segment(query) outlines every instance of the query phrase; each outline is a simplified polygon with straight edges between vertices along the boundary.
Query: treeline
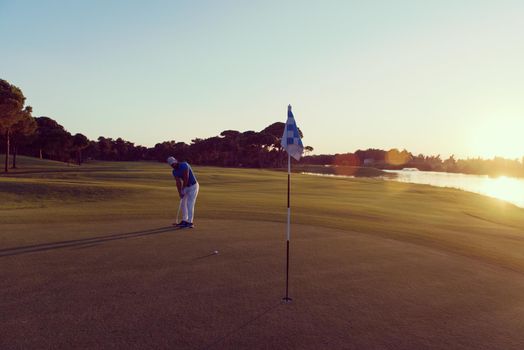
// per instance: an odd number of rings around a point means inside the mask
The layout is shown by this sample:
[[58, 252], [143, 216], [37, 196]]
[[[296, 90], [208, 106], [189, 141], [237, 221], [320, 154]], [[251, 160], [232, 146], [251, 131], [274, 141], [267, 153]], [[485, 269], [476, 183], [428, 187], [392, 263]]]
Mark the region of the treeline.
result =
[[[260, 131], [245, 131], [225, 130], [217, 136], [203, 139], [197, 138], [190, 143], [171, 141], [165, 141], [148, 148], [120, 138], [114, 139], [100, 136], [97, 140], [89, 140], [83, 133], [72, 134], [56, 121], [47, 117], [33, 118], [31, 106], [25, 106], [25, 97], [20, 89], [4, 80], [0, 80], [0, 143], [5, 154], [5, 172], [10, 168], [16, 168], [16, 155], [20, 154], [66, 162], [74, 162], [80, 164], [87, 160], [127, 161], [148, 160], [165, 161], [167, 157], [172, 155], [181, 160], [185, 160], [197, 165], [262, 168], [282, 168], [288, 158], [280, 145], [280, 139], [284, 129], [284, 123], [278, 122], [272, 124]], [[301, 160], [301, 164], [370, 167], [381, 169], [390, 169], [415, 168], [420, 170], [472, 174], [503, 175], [524, 177], [524, 160], [497, 158], [487, 160], [478, 158], [474, 159], [457, 160], [452, 156], [444, 160], [437, 156], [414, 155], [406, 150], [392, 149], [388, 151], [377, 149], [358, 150], [352, 153], [329, 155], [306, 155], [313, 151], [312, 147], [306, 145], [305, 152], [306, 156]], [[9, 165], [9, 154], [13, 154]]]
[[496, 157], [492, 159], [471, 158], [465, 159], [456, 159], [453, 155], [446, 159], [441, 159], [440, 155], [434, 156], [427, 156], [422, 154], [414, 155], [406, 150], [391, 149], [387, 151], [378, 149], [368, 149], [366, 150], [358, 150], [354, 153], [350, 153], [330, 155], [316, 155], [304, 157], [300, 163], [316, 165], [362, 166], [388, 170], [398, 170], [406, 168], [414, 168], [424, 171], [430, 171], [471, 174], [497, 176], [504, 175], [518, 177], [524, 177], [524, 156], [521, 160], [517, 159], [508, 159], [500, 157]]
[[[284, 129], [284, 123], [278, 122], [272, 124], [260, 131], [244, 131], [226, 130], [217, 136], [203, 139], [199, 138], [192, 140], [190, 144], [173, 141], [166, 141], [149, 148], [135, 144], [120, 138], [114, 139], [101, 136], [96, 140], [89, 140], [83, 133], [72, 134], [56, 121], [48, 117], [33, 118], [31, 106], [25, 106], [25, 98], [21, 90], [4, 80], [0, 80], [0, 141], [5, 155], [5, 172], [10, 168], [16, 168], [16, 156], [20, 154], [65, 162], [74, 162], [80, 165], [87, 160], [128, 161], [148, 160], [165, 161], [171, 154], [181, 160], [185, 160], [197, 165], [206, 165], [236, 167], [272, 168], [282, 167], [286, 159], [285, 153], [280, 145], [280, 139]], [[307, 151], [311, 152], [314, 148], [307, 146]]]
[[[100, 136], [97, 140], [90, 140], [82, 134], [72, 134], [56, 121], [47, 117], [36, 117], [30, 132], [24, 134], [16, 132], [12, 133], [10, 139], [12, 153], [10, 168], [16, 167], [16, 155], [18, 154], [80, 164], [87, 160], [126, 161], [154, 160], [164, 162], [168, 156], [173, 155], [179, 159], [188, 161], [196, 165], [205, 165], [235, 167], [268, 168], [282, 167], [287, 158], [280, 145], [280, 139], [285, 123], [277, 122], [258, 132], [252, 131], [241, 132], [233, 130], [225, 130], [218, 136], [202, 139], [198, 138], [193, 140], [188, 144], [183, 142], [169, 141], [158, 143], [153, 147], [148, 148], [120, 138], [114, 139]], [[6, 136], [0, 136], [0, 141], [5, 146]]]
[[[285, 154], [280, 145], [280, 138], [284, 129], [284, 123], [278, 122], [272, 124], [260, 131], [247, 131], [225, 130], [218, 136], [203, 139], [197, 138], [187, 144], [183, 142], [169, 141], [158, 143], [153, 147], [148, 148], [120, 138], [114, 139], [101, 136], [96, 140], [90, 140], [83, 134], [72, 134], [56, 121], [47, 117], [33, 118], [31, 106], [25, 106], [25, 97], [20, 89], [4, 80], [0, 80], [0, 140], [5, 155], [5, 172], [10, 168], [16, 168], [16, 156], [20, 154], [65, 162], [74, 162], [80, 164], [87, 160], [127, 161], [150, 160], [165, 161], [168, 156], [174, 155], [181, 160], [186, 160], [198, 165], [265, 168], [281, 167], [286, 159]], [[314, 148], [306, 147], [310, 152]]]

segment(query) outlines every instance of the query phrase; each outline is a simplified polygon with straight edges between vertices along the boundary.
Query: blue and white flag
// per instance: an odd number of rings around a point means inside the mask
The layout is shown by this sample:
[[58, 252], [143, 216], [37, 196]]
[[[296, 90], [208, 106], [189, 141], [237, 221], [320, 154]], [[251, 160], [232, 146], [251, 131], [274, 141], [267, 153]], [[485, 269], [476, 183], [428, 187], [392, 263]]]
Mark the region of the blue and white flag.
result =
[[301, 157], [304, 149], [293, 114], [291, 110], [291, 104], [288, 107], [288, 116], [281, 142], [282, 147], [289, 153], [289, 155], [298, 161]]

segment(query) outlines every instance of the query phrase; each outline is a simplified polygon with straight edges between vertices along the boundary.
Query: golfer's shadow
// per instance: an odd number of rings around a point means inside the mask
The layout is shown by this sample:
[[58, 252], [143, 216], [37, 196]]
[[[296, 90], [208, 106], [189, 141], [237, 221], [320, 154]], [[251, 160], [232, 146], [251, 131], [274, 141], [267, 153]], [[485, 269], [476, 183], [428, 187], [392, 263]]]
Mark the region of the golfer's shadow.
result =
[[87, 238], [74, 240], [63, 241], [16, 247], [4, 249], [0, 249], [0, 257], [10, 256], [43, 251], [73, 247], [86, 248], [110, 241], [126, 239], [151, 235], [163, 233], [176, 230], [176, 228], [172, 226], [162, 227], [153, 229], [115, 234]]

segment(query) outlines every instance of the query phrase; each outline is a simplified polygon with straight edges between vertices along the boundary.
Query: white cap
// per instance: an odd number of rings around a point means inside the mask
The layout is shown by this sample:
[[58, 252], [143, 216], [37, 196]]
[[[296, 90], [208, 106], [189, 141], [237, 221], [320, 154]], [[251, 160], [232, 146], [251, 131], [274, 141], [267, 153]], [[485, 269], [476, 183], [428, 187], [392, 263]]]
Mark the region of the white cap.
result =
[[175, 158], [171, 156], [167, 158], [167, 163], [170, 165], [174, 165], [172, 164], [178, 163], [177, 159], [175, 159]]

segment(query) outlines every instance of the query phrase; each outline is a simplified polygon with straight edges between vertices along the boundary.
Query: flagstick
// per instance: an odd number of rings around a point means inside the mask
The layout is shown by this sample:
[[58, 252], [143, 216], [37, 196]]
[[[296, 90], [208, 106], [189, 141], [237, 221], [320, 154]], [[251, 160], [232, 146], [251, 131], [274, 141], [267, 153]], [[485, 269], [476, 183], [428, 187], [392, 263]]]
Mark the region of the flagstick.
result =
[[288, 175], [287, 198], [287, 238], [286, 261], [286, 296], [282, 300], [287, 303], [291, 302], [293, 300], [289, 296], [289, 257], [290, 235], [290, 184], [291, 164], [290, 155], [288, 152]]

